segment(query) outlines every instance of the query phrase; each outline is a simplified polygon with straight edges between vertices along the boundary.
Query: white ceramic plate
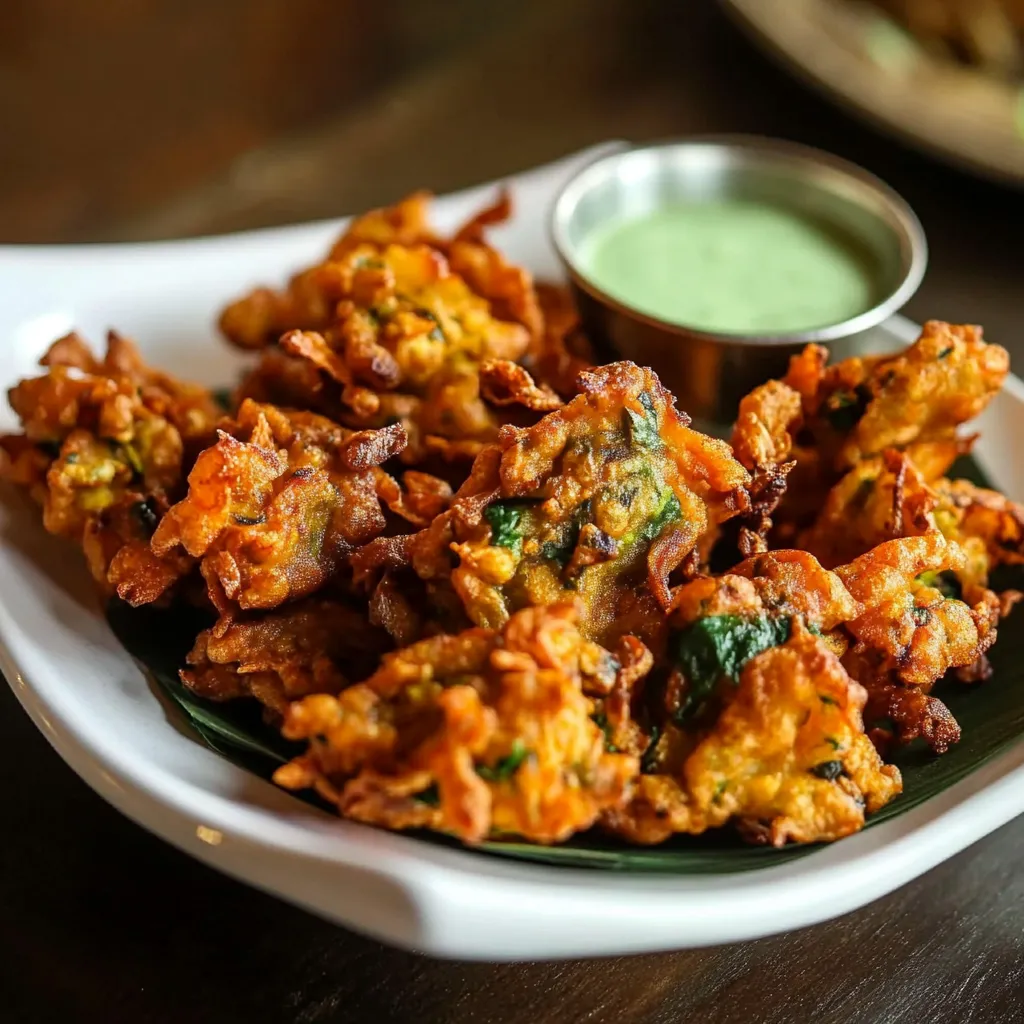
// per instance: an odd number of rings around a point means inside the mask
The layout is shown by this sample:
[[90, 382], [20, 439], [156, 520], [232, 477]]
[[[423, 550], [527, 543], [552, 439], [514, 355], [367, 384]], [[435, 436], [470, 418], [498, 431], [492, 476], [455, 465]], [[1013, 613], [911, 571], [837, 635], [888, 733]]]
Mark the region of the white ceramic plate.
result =
[[[0, 512], [0, 666], [25, 709], [66, 762], [99, 794], [138, 823], [212, 866], [328, 918], [393, 943], [448, 957], [499, 959], [615, 954], [707, 945], [756, 937], [809, 924], [849, 911], [893, 890], [1024, 811], [1024, 745], [1013, 748], [943, 794], [891, 821], [787, 864], [738, 874], [694, 877], [620, 874], [532, 865], [442, 847], [329, 817], [211, 752], [182, 727], [179, 715], [156, 696], [107, 628], [77, 552], [42, 532], [37, 513], [20, 495], [4, 492]], [[149, 362], [213, 385], [230, 381], [236, 369], [233, 353], [214, 338], [213, 321], [221, 303], [255, 283], [282, 281], [290, 271], [321, 256], [340, 227], [336, 222], [165, 244], [77, 247], [0, 247], [0, 386], [31, 373], [48, 343], [74, 325], [99, 343], [111, 324], [138, 339]], [[558, 273], [545, 228], [547, 212], [557, 186], [594, 150], [513, 180], [518, 217], [494, 236], [511, 258], [546, 276]], [[1014, 439], [1024, 436], [1024, 386], [1014, 378], [985, 414], [980, 459], [997, 484], [1024, 499], [1024, 463], [1012, 458]], [[491, 186], [439, 200], [435, 213], [440, 227], [452, 227], [494, 194]], [[912, 324], [896, 319], [878, 340], [895, 347], [915, 337]], [[4, 407], [2, 428], [15, 425]]]

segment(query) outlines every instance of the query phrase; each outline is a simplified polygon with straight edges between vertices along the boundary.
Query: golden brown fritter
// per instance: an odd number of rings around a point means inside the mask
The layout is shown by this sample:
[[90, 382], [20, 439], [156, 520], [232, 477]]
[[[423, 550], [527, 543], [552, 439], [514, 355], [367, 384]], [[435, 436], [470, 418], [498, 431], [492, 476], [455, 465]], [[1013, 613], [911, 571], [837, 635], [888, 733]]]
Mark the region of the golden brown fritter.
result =
[[928, 481], [941, 475], [959, 451], [956, 442], [956, 428], [977, 416], [1001, 387], [1010, 367], [1008, 353], [1001, 346], [984, 343], [981, 328], [928, 321], [916, 343], [895, 356], [847, 360], [826, 368], [822, 351], [813, 346], [795, 360], [785, 382], [801, 394], [805, 425], [833, 471], [843, 472], [867, 457], [879, 455], [888, 448], [907, 450]]
[[113, 330], [106, 339], [106, 352], [101, 360], [95, 358], [84, 339], [75, 333], [57, 339], [39, 361], [49, 371], [46, 375], [22, 381], [8, 392], [9, 404], [22, 422], [26, 435], [35, 442], [58, 442], [75, 428], [86, 429], [105, 439], [130, 443], [141, 427], [135, 422], [146, 415], [163, 419], [174, 427], [184, 444], [209, 438], [221, 413], [208, 389], [189, 384], [146, 366], [133, 343]]
[[793, 437], [801, 428], [803, 412], [800, 393], [781, 381], [769, 381], [755, 389], [741, 400], [731, 438], [731, 443], [737, 459], [752, 473], [759, 467], [783, 464], [787, 461], [793, 449]]
[[538, 412], [551, 412], [563, 404], [559, 395], [546, 385], [538, 385], [522, 365], [506, 360], [486, 360], [479, 366], [480, 394], [489, 405], [497, 407], [515, 405]]
[[104, 359], [96, 359], [82, 338], [74, 333], [57, 340], [41, 361], [48, 373], [19, 382], [8, 394], [11, 405], [23, 423], [24, 434], [0, 438], [4, 456], [0, 463], [5, 478], [27, 489], [42, 504], [45, 529], [82, 545], [92, 574], [105, 592], [115, 583], [107, 577], [116, 559], [136, 565], [141, 589], [163, 591], [189, 568], [187, 560], [158, 558], [149, 550], [148, 540], [164, 512], [181, 491], [188, 466], [198, 447], [211, 437], [219, 410], [208, 392], [145, 366], [132, 342], [111, 331]]
[[[220, 330], [231, 343], [244, 349], [257, 349], [274, 345], [282, 333], [289, 330], [321, 330], [331, 323], [334, 312], [334, 301], [323, 285], [322, 263], [294, 275], [283, 292], [261, 287], [229, 304], [222, 313], [219, 322]], [[360, 245], [370, 247], [432, 245], [438, 241], [428, 227], [427, 216], [430, 195], [425, 192], [417, 192], [391, 207], [371, 211], [354, 219], [331, 249], [326, 264], [340, 260]]]
[[791, 387], [779, 381], [769, 381], [742, 398], [731, 438], [731, 443], [737, 459], [753, 475], [750, 492], [754, 512], [745, 531], [740, 532], [737, 545], [742, 554], [749, 555], [765, 550], [767, 537], [773, 525], [772, 516], [786, 492], [788, 475], [795, 466], [795, 461], [789, 461], [794, 445], [794, 438], [802, 426], [802, 408], [800, 395]]
[[188, 688], [203, 698], [220, 701], [252, 696], [259, 700], [275, 720], [282, 718], [290, 702], [314, 693], [337, 693], [350, 684], [371, 674], [390, 645], [387, 634], [369, 624], [365, 612], [336, 599], [316, 597], [299, 601], [276, 610], [220, 622], [199, 634], [180, 677]]
[[[221, 320], [222, 331], [241, 347], [266, 349], [261, 360], [242, 386], [241, 396], [320, 412], [355, 428], [380, 428], [398, 421], [410, 439], [401, 457], [408, 464], [421, 464], [432, 457], [456, 461], [471, 459], [514, 413], [497, 411], [493, 405], [518, 404], [518, 395], [530, 396], [523, 410], [550, 409], [559, 403], [554, 391], [543, 382], [535, 388], [527, 370], [516, 366], [517, 387], [500, 393], [498, 402], [489, 405], [480, 389], [480, 365], [503, 361], [514, 365], [532, 353], [545, 355], [537, 363], [559, 381], [565, 367], [555, 358], [559, 340], [545, 330], [544, 315], [529, 272], [508, 262], [483, 240], [485, 226], [505, 219], [511, 210], [507, 195], [473, 219], [450, 240], [439, 239], [426, 225], [426, 195], [421, 193], [388, 210], [375, 211], [355, 221], [331, 251], [327, 261], [296, 276], [283, 294], [261, 289], [229, 306]], [[539, 394], [546, 396], [543, 407], [536, 405]]]
[[846, 649], [845, 635], [836, 628], [862, 612], [837, 575], [822, 568], [811, 555], [802, 551], [779, 551], [753, 556], [725, 575], [701, 577], [677, 588], [668, 620], [667, 656], [670, 669], [664, 695], [664, 712], [673, 725], [662, 729], [662, 739], [651, 753], [651, 760], [672, 760], [677, 738], [671, 735], [671, 728], [700, 729], [730, 701], [738, 677], [746, 663], [762, 651], [785, 643], [798, 625], [815, 630], [838, 655]]
[[917, 687], [905, 685], [891, 678], [878, 676], [870, 665], [862, 665], [858, 657], [852, 654], [844, 658], [844, 665], [854, 678], [865, 677], [868, 697], [864, 712], [870, 738], [883, 756], [895, 745], [905, 745], [921, 738], [935, 754], [943, 754], [962, 737], [959, 724], [944, 703], [938, 698]]
[[[971, 439], [958, 436], [957, 428], [977, 416], [999, 390], [1008, 371], [1008, 355], [1002, 347], [984, 342], [980, 328], [932, 321], [925, 324], [919, 339], [901, 354], [889, 357], [853, 358], [827, 367], [825, 349], [811, 345], [792, 361], [784, 383], [801, 396], [801, 413], [787, 423], [784, 416], [772, 422], [770, 437], [793, 437], [792, 455], [796, 463], [785, 498], [775, 518], [781, 525], [779, 543], [794, 544], [800, 530], [812, 526], [824, 506], [826, 519], [815, 542], [818, 552], [830, 560], [821, 536], [831, 533], [830, 521], [845, 505], [866, 501], [868, 479], [878, 479], [885, 470], [886, 451], [904, 453], [923, 482], [931, 483], [943, 476], [957, 456], [969, 450]], [[877, 525], [886, 518], [885, 501], [877, 496], [872, 510]], [[756, 390], [751, 398], [756, 410], [765, 405]], [[834, 486], [840, 493], [828, 496]]]
[[876, 675], [892, 674], [900, 682], [927, 690], [951, 668], [970, 665], [994, 643], [999, 610], [983, 600], [971, 607], [934, 586], [929, 575], [958, 570], [964, 565], [963, 551], [954, 543], [947, 542], [938, 531], [883, 543], [853, 562], [835, 570], [853, 597], [863, 605], [864, 612], [846, 625], [856, 642], [852, 653], [872, 657]]
[[529, 271], [512, 263], [486, 241], [486, 228], [508, 221], [514, 211], [510, 191], [503, 190], [492, 205], [481, 210], [460, 228], [449, 243], [440, 242], [440, 246], [448, 258], [453, 271], [462, 277], [474, 292], [489, 301], [493, 314], [500, 319], [521, 324], [526, 327], [532, 339], [540, 339], [544, 333], [545, 312]]
[[993, 592], [975, 585], [963, 586], [959, 580], [966, 563], [962, 549], [935, 530], [923, 535], [885, 542], [836, 572], [865, 610], [845, 626], [855, 642], [843, 660], [849, 672], [867, 687], [869, 721], [887, 719], [887, 724], [871, 733], [881, 747], [894, 737], [905, 744], [921, 735], [938, 754], [960, 739], [960, 728], [944, 704], [927, 692], [951, 668], [969, 682], [985, 676], [985, 653], [995, 641], [997, 624], [1006, 607]]
[[573, 604], [522, 610], [507, 621], [500, 632], [476, 627], [456, 636], [438, 635], [384, 657], [382, 667], [365, 682], [332, 696], [311, 696], [292, 705], [285, 716], [284, 736], [309, 742], [309, 752], [275, 773], [275, 781], [288, 788], [314, 787], [346, 816], [391, 828], [428, 827], [477, 843], [490, 835], [515, 835], [540, 843], [559, 842], [594, 823], [601, 812], [626, 802], [639, 766], [634, 756], [606, 751], [604, 734], [591, 718], [593, 707], [584, 692], [592, 678], [600, 688], [611, 688], [617, 667], [610, 655], [577, 633]]
[[837, 658], [822, 641], [804, 629], [796, 619], [790, 639], [762, 651], [745, 663], [723, 709], [709, 729], [683, 751], [680, 767], [672, 773], [642, 776], [634, 800], [625, 808], [605, 812], [605, 827], [635, 843], [657, 843], [676, 831], [695, 834], [733, 822], [748, 840], [777, 845], [835, 840], [862, 828], [867, 814], [880, 808], [901, 791], [901, 777], [897, 768], [883, 764], [863, 730], [861, 713], [865, 700], [865, 690], [848, 676]]
[[1024, 563], [1024, 507], [995, 491], [977, 486], [966, 480], [950, 480], [943, 478], [934, 483], [935, 504], [934, 515], [937, 526], [947, 538], [960, 544], [967, 557], [966, 571], [960, 575], [966, 582], [986, 587], [989, 571], [1000, 565], [1018, 565]]
[[742, 401], [730, 446], [694, 431], [652, 371], [624, 361], [597, 368], [567, 289], [534, 281], [487, 242], [487, 229], [510, 215], [507, 193], [448, 238], [429, 227], [427, 193], [353, 220], [322, 262], [297, 274], [281, 292], [258, 288], [223, 311], [222, 331], [258, 361], [222, 419], [209, 393], [145, 366], [130, 341], [112, 333], [102, 360], [74, 333], [58, 340], [42, 360], [46, 373], [10, 391], [25, 433], [0, 438], [1, 473], [40, 501], [47, 529], [77, 541], [102, 585], [133, 605], [173, 599], [214, 608], [180, 672], [185, 686], [204, 699], [254, 701], [304, 752], [274, 776], [287, 789], [313, 788], [347, 817], [390, 828], [430, 827], [472, 843], [503, 835], [552, 844], [595, 825], [638, 844], [730, 826], [752, 843], [824, 842], [850, 834], [901, 791], [900, 773], [880, 758], [889, 745], [921, 739], [939, 754], [959, 739], [959, 725], [931, 687], [948, 672], [967, 684], [986, 678], [998, 621], [1020, 595], [987, 589], [993, 567], [1024, 562], [1024, 509], [996, 493], [943, 475], [973, 441], [957, 433], [1002, 387], [1008, 356], [973, 328], [931, 322], [904, 353], [827, 365], [825, 349], [811, 345], [793, 360], [785, 380], [765, 382]]
[[1024, 563], [1024, 508], [997, 492], [974, 485], [968, 481], [943, 478], [927, 484], [908, 454], [889, 449], [880, 456], [864, 459], [841, 479], [831, 491], [813, 526], [800, 535], [799, 544], [816, 555], [826, 565], [832, 567], [855, 559], [882, 543], [904, 537], [917, 537], [937, 530], [961, 547], [964, 557], [959, 568], [945, 571], [956, 578], [957, 597], [964, 588], [976, 591], [987, 587], [991, 570], [1000, 565]]
[[[224, 423], [216, 444], [201, 453], [188, 477], [188, 495], [166, 513], [152, 537], [152, 551], [161, 558], [181, 551], [198, 560], [213, 606], [226, 617], [238, 610], [268, 609], [315, 592], [341, 569], [345, 555], [386, 529], [382, 503], [417, 526], [425, 521], [394, 479], [378, 467], [401, 451], [406, 439], [400, 426], [355, 433], [313, 413], [282, 410], [245, 400], [233, 422]], [[432, 498], [423, 511], [431, 513], [436, 509]], [[422, 493], [422, 476], [415, 490]]]
[[528, 429], [503, 428], [497, 444], [482, 451], [448, 511], [418, 535], [374, 542], [352, 559], [358, 576], [369, 579], [411, 568], [428, 595], [421, 604], [450, 610], [453, 591], [471, 623], [499, 629], [513, 612], [527, 606], [557, 604], [573, 591], [582, 599], [581, 632], [609, 647], [627, 633], [654, 644], [662, 630], [671, 574], [678, 568], [696, 569], [704, 544], [719, 523], [750, 509], [748, 473], [733, 459], [728, 446], [691, 429], [653, 372], [623, 361], [580, 375], [581, 395]]

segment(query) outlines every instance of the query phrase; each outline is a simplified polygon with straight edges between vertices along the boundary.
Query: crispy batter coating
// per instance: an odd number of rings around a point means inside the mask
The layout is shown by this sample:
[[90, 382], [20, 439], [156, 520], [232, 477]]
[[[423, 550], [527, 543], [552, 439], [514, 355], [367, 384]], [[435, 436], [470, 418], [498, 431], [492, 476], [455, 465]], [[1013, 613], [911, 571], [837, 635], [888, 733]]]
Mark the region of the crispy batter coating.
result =
[[750, 555], [767, 549], [766, 539], [773, 525], [772, 516], [786, 492], [788, 476], [797, 463], [788, 461], [794, 445], [794, 437], [802, 425], [802, 408], [800, 394], [782, 381], [770, 381], [753, 391], [741, 401], [731, 439], [731, 443], [737, 459], [752, 474], [751, 493], [752, 510], [738, 536], [738, 547], [742, 554]]
[[813, 553], [826, 565], [835, 566], [855, 559], [881, 543], [903, 537], [915, 537], [937, 530], [961, 547], [965, 557], [961, 566], [953, 571], [961, 588], [987, 588], [990, 571], [998, 565], [1024, 563], [1024, 508], [999, 493], [962, 480], [939, 479], [928, 484], [908, 453], [888, 449], [880, 456], [863, 459], [833, 487], [814, 525], [800, 535], [800, 545]]
[[504, 428], [497, 444], [482, 452], [448, 511], [417, 536], [376, 541], [352, 559], [358, 577], [368, 580], [410, 567], [426, 587], [427, 603], [447, 605], [442, 593], [455, 591], [470, 622], [498, 629], [514, 611], [527, 606], [557, 604], [572, 590], [583, 600], [581, 632], [611, 647], [626, 633], [656, 644], [670, 599], [669, 577], [678, 567], [696, 567], [701, 542], [716, 525], [749, 508], [749, 475], [732, 457], [728, 446], [690, 429], [653, 372], [623, 361], [580, 375], [581, 395], [528, 429]]
[[807, 625], [826, 633], [855, 617], [861, 609], [837, 574], [826, 570], [809, 552], [801, 550], [778, 550], [752, 557], [733, 568], [732, 574], [751, 580], [763, 608], [774, 615], [798, 616]]
[[907, 453], [888, 448], [882, 455], [863, 459], [845, 474], [831, 490], [812, 526], [800, 534], [799, 545], [814, 554], [825, 566], [834, 567], [852, 561], [879, 544], [903, 537], [918, 536], [937, 528], [933, 513], [936, 503], [936, 496]]
[[593, 707], [584, 692], [591, 678], [602, 688], [612, 687], [617, 665], [608, 653], [582, 637], [574, 626], [576, 608], [572, 604], [523, 610], [509, 619], [500, 632], [476, 627], [455, 636], [439, 635], [384, 657], [382, 667], [365, 682], [333, 696], [311, 696], [292, 705], [285, 716], [284, 735], [309, 742], [309, 752], [277, 771], [274, 780], [288, 788], [313, 787], [348, 817], [392, 828], [425, 827], [453, 834], [472, 844], [492, 835], [513, 835], [544, 843], [558, 842], [593, 824], [602, 812], [625, 803], [639, 767], [635, 756], [606, 751], [604, 734], [591, 718]]
[[[864, 607], [855, 601], [837, 575], [824, 569], [808, 552], [793, 550], [759, 554], [741, 563], [730, 573], [696, 579], [677, 588], [669, 616], [668, 658], [671, 666], [664, 698], [664, 710], [674, 724], [688, 729], [705, 722], [730, 701], [736, 678], [742, 667], [762, 650], [785, 643], [796, 627], [814, 629], [838, 655], [846, 650], [845, 634], [837, 628], [862, 613]], [[660, 759], [671, 754], [672, 740], [666, 731], [664, 740], [653, 753]]]
[[940, 476], [957, 452], [955, 441], [957, 427], [977, 416], [1001, 387], [1010, 367], [1008, 353], [1000, 346], [983, 342], [981, 328], [928, 321], [914, 344], [897, 356], [847, 360], [826, 368], [823, 355], [815, 346], [796, 359], [785, 382], [801, 393], [806, 428], [811, 431], [836, 471], [843, 472], [865, 457], [878, 455], [888, 448], [908, 450], [928, 480]]
[[385, 530], [386, 522], [381, 502], [417, 526], [425, 522], [418, 510], [425, 489], [430, 495], [422, 512], [433, 513], [444, 485], [424, 489], [422, 477], [417, 479], [417, 498], [408, 502], [398, 483], [378, 467], [401, 451], [406, 439], [400, 426], [355, 433], [313, 413], [282, 410], [246, 399], [234, 421], [224, 423], [216, 444], [201, 453], [188, 477], [188, 495], [168, 511], [154, 533], [151, 546], [157, 557], [183, 551], [198, 560], [214, 607], [226, 617], [238, 610], [268, 609], [315, 592], [341, 568], [345, 555]]
[[[219, 322], [220, 330], [231, 343], [241, 348], [257, 349], [273, 345], [282, 333], [289, 330], [319, 330], [328, 326], [332, 319], [334, 300], [324, 287], [321, 271], [321, 264], [295, 274], [283, 292], [261, 287], [229, 304], [222, 313]], [[371, 211], [353, 220], [332, 248], [327, 263], [340, 260], [360, 245], [370, 247], [430, 245], [436, 241], [427, 222], [429, 193], [418, 191], [392, 207]]]
[[921, 736], [939, 754], [960, 738], [960, 728], [942, 701], [927, 694], [936, 681], [952, 668], [967, 682], [985, 677], [987, 665], [985, 653], [995, 641], [998, 621], [1008, 608], [995, 594], [981, 586], [961, 584], [960, 577], [967, 563], [963, 550], [934, 529], [922, 535], [885, 542], [836, 572], [864, 607], [864, 612], [845, 626], [855, 641], [843, 661], [849, 672], [867, 687], [869, 721], [886, 720], [885, 726], [873, 729], [872, 735], [883, 748], [893, 737], [903, 744]]
[[729, 700], [708, 732], [697, 739], [675, 774], [642, 775], [635, 798], [626, 808], [607, 811], [602, 822], [613, 832], [637, 843], [657, 843], [675, 832], [698, 833], [732, 822], [751, 841], [781, 845], [835, 840], [863, 828], [866, 813], [878, 810], [902, 790], [897, 768], [883, 764], [863, 729], [861, 713], [865, 700], [865, 690], [848, 676], [833, 651], [796, 622], [791, 638], [756, 655], [742, 668]]
[[43, 505], [43, 523], [48, 531], [82, 544], [91, 573], [106, 593], [117, 586], [118, 565], [134, 565], [136, 593], [158, 596], [189, 570], [191, 560], [175, 556], [162, 559], [149, 550], [149, 536], [182, 487], [187, 466], [198, 447], [210, 438], [220, 413], [209, 392], [145, 366], [131, 341], [111, 331], [104, 359], [97, 360], [82, 337], [74, 333], [57, 340], [40, 361], [48, 373], [22, 381], [9, 391], [9, 402], [23, 423], [24, 434], [0, 438], [0, 470], [5, 478], [27, 489]]
[[491, 406], [521, 405], [525, 408], [540, 412], [552, 411], [562, 406], [562, 399], [548, 385], [537, 385], [523, 366], [507, 360], [488, 360], [481, 364], [479, 372], [481, 394]]
[[999, 610], [983, 600], [972, 607], [940, 590], [928, 575], [961, 569], [965, 556], [957, 544], [947, 542], [937, 530], [922, 536], [884, 542], [853, 562], [835, 570], [854, 598], [864, 606], [864, 612], [846, 625], [855, 640], [854, 654], [872, 654], [876, 674], [891, 674], [901, 682], [927, 690], [951, 668], [970, 665], [985, 652], [995, 639]]
[[737, 458], [749, 471], [754, 472], [758, 467], [785, 463], [793, 449], [793, 436], [802, 424], [802, 406], [800, 392], [780, 381], [770, 381], [755, 389], [741, 400], [731, 439], [731, 443]]
[[105, 358], [97, 360], [82, 337], [75, 332], [57, 340], [39, 362], [50, 371], [44, 376], [23, 381], [9, 391], [9, 403], [21, 420], [26, 436], [34, 442], [59, 442], [74, 428], [88, 429], [101, 438], [130, 444], [139, 428], [136, 423], [142, 412], [165, 419], [175, 427], [184, 443], [208, 440], [221, 411], [207, 389], [179, 380], [145, 365], [132, 341], [112, 330], [108, 335]]
[[305, 751], [274, 775], [288, 789], [313, 788], [347, 817], [389, 828], [431, 828], [473, 843], [506, 835], [549, 844], [596, 826], [637, 844], [727, 827], [760, 844], [827, 842], [854, 832], [902, 790], [899, 771], [882, 760], [888, 747], [920, 739], [938, 754], [960, 739], [960, 726], [931, 688], [948, 673], [968, 685], [986, 679], [999, 620], [1021, 595], [988, 589], [995, 566], [1024, 564], [1024, 508], [999, 494], [944, 475], [974, 440], [957, 433], [1002, 387], [1009, 360], [975, 328], [931, 322], [904, 353], [827, 365], [826, 350], [811, 345], [793, 360], [785, 380], [765, 382], [742, 401], [730, 446], [695, 431], [651, 370], [623, 361], [596, 368], [567, 289], [539, 283], [487, 242], [487, 230], [511, 214], [507, 193], [448, 238], [430, 228], [426, 192], [353, 220], [322, 262], [297, 273], [282, 291], [260, 288], [224, 309], [222, 332], [257, 360], [224, 418], [208, 392], [145, 366], [130, 341], [112, 332], [102, 359], [75, 333], [56, 341], [41, 362], [47, 372], [10, 390], [24, 433], [0, 438], [0, 473], [39, 501], [46, 529], [79, 543], [101, 586], [134, 605], [175, 598], [213, 608], [180, 673], [189, 690], [212, 701], [248, 700]]
[[259, 700], [276, 721], [284, 715], [289, 702], [316, 693], [336, 693], [372, 672], [390, 644], [386, 633], [370, 625], [363, 611], [334, 599], [316, 597], [293, 603], [281, 609], [220, 622], [199, 634], [181, 673], [182, 682], [201, 697], [221, 701], [251, 696]]
[[455, 235], [446, 250], [453, 271], [464, 279], [472, 290], [489, 301], [493, 313], [502, 320], [515, 322], [524, 325], [533, 339], [540, 338], [544, 332], [544, 313], [530, 273], [525, 268], [512, 264], [496, 249], [486, 242], [486, 228], [503, 223], [511, 217], [513, 208], [510, 191], [503, 190], [492, 205], [475, 214]]
[[[898, 356], [849, 359], [827, 367], [825, 349], [813, 345], [793, 359], [784, 383], [801, 396], [801, 412], [790, 423], [773, 421], [771, 438], [793, 436], [793, 457], [796, 462], [786, 497], [776, 517], [781, 524], [780, 543], [793, 543], [799, 530], [812, 526], [824, 507], [819, 534], [810, 541], [827, 562], [832, 560], [822, 539], [832, 535], [831, 523], [846, 507], [867, 504], [868, 479], [878, 479], [889, 467], [886, 452], [904, 453], [922, 482], [930, 484], [944, 475], [957, 456], [970, 449], [971, 439], [958, 436], [957, 428], [979, 414], [1001, 387], [1009, 368], [1006, 349], [984, 342], [980, 328], [929, 321], [916, 342]], [[893, 514], [884, 495], [877, 495], [869, 510], [876, 526]], [[852, 541], [840, 555], [861, 554], [868, 548], [853, 551]], [[759, 389], [750, 397], [756, 409], [766, 404], [757, 398]], [[890, 533], [875, 542], [900, 535]]]
[[969, 568], [967, 580], [981, 586], [986, 586], [988, 572], [999, 565], [1024, 563], [1024, 507], [993, 490], [979, 487], [966, 480], [950, 480], [943, 478], [934, 483], [936, 502], [934, 515], [938, 527], [948, 539], [958, 542], [966, 551]]
[[[407, 464], [420, 464], [432, 457], [455, 461], [473, 458], [515, 412], [499, 412], [494, 406], [519, 405], [523, 411], [546, 411], [560, 404], [555, 391], [545, 382], [535, 385], [528, 371], [517, 363], [532, 353], [541, 368], [559, 382], [566, 368], [557, 358], [565, 316], [556, 315], [550, 332], [529, 272], [510, 263], [484, 240], [484, 229], [510, 215], [508, 195], [470, 221], [450, 240], [439, 239], [426, 225], [426, 194], [418, 194], [389, 210], [375, 211], [354, 221], [323, 263], [296, 276], [282, 294], [261, 289], [227, 307], [220, 326], [229, 339], [242, 347], [266, 349], [263, 358], [240, 389], [243, 396], [320, 412], [356, 428], [380, 428], [398, 421], [409, 439], [401, 457]], [[488, 388], [481, 390], [480, 369], [486, 362], [492, 375]]]

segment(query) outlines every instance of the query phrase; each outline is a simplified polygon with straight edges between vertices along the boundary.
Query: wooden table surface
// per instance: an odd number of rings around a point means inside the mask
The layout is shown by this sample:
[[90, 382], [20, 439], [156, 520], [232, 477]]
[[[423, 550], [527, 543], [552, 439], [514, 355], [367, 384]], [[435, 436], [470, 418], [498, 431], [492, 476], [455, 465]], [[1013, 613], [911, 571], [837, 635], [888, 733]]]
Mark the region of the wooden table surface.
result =
[[[57, 759], [5, 688], [0, 693], [0, 747], [8, 756], [0, 781], [3, 823], [0, 862], [0, 1020], [16, 1022], [305, 1022], [352, 1021], [480, 1022], [615, 1021], [660, 1022], [948, 1022], [1024, 1020], [1024, 818], [1012, 823], [902, 890], [853, 914], [796, 933], [712, 950], [583, 962], [495, 965], [439, 962], [380, 946], [219, 876], [151, 837], [102, 803]], [[932, 268], [909, 314], [981, 322], [1024, 363], [1024, 340], [1017, 333], [1024, 195], [967, 178], [893, 144], [809, 94], [752, 49], [708, 0], [556, 0], [526, 5], [514, 28], [477, 37], [460, 52], [299, 135], [260, 138], [260, 149], [236, 160], [209, 158], [218, 173], [173, 200], [97, 222], [16, 219], [18, 237], [81, 237], [134, 238], [187, 234], [344, 213], [424, 184], [441, 191], [527, 167], [607, 137], [641, 138], [701, 131], [752, 131], [798, 139], [851, 157], [886, 178], [918, 208], [932, 243]], [[8, 230], [0, 206], [0, 238]]]

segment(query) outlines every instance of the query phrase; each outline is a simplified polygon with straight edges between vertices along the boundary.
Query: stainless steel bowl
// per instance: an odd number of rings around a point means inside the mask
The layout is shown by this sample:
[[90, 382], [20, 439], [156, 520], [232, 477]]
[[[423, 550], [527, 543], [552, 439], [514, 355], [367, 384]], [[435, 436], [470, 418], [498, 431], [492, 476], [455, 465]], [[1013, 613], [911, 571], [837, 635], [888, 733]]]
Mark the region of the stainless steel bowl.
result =
[[[875, 348], [871, 330], [904, 305], [921, 283], [927, 261], [927, 244], [920, 222], [905, 201], [877, 178], [847, 161], [798, 144], [747, 136], [696, 137], [616, 151], [587, 166], [564, 187], [554, 205], [551, 226], [553, 241], [569, 275], [585, 328], [603, 358], [627, 358], [653, 368], [678, 397], [680, 406], [697, 420], [709, 424], [732, 422], [740, 398], [756, 385], [784, 373], [790, 356], [810, 342], [828, 344], [838, 359]], [[738, 197], [786, 206], [829, 226], [860, 246], [871, 257], [876, 281], [875, 305], [864, 312], [843, 322], [789, 334], [759, 335], [709, 332], [662, 320], [635, 310], [594, 286], [579, 258], [582, 245], [592, 231], [610, 220], [636, 217], [673, 203], [706, 201]]]

